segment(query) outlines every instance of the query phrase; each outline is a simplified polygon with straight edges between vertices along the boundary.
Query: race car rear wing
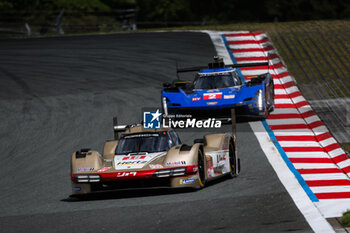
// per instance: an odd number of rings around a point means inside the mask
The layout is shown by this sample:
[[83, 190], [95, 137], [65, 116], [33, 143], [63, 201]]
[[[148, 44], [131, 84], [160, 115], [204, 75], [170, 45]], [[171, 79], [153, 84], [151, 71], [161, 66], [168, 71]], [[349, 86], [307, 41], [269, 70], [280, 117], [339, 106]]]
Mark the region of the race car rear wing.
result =
[[141, 124], [125, 125], [118, 125], [118, 122], [117, 117], [113, 117], [113, 126], [114, 136], [114, 140], [119, 140], [119, 133], [124, 132], [134, 126], [137, 126]]
[[[258, 63], [249, 63], [237, 64], [225, 65], [222, 67], [210, 67], [212, 68], [225, 68], [229, 67], [234, 68], [253, 67], [260, 66], [267, 66], [270, 64], [267, 62], [260, 62]], [[177, 73], [192, 72], [197, 72], [203, 69], [208, 69], [209, 67], [210, 66], [196, 66], [198, 67], [181, 68], [177, 69]]]
[[118, 122], [117, 117], [113, 117], [113, 124], [114, 138], [115, 140], [119, 140], [119, 133], [121, 132], [125, 132], [125, 131], [127, 127], [127, 125], [118, 125]]
[[250, 63], [234, 64], [225, 65], [223, 60], [224, 59], [217, 56], [214, 56], [214, 62], [208, 63], [208, 66], [200, 66], [184, 68], [177, 68], [177, 75], [178, 73], [191, 72], [197, 72], [203, 69], [222, 68], [228, 68], [226, 67], [237, 68], [251, 67], [262, 66], [268, 66], [269, 68], [269, 63], [268, 61], [266, 62]]

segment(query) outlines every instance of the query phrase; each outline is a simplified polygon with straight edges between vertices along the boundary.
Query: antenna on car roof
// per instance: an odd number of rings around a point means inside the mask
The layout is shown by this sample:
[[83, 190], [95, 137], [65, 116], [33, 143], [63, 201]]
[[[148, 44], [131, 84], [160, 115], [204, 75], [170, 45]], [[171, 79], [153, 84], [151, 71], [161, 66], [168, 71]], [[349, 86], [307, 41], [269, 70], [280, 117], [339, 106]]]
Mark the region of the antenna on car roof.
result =
[[130, 129], [134, 126], [136, 126], [139, 124], [135, 125], [118, 125], [118, 122], [117, 117], [113, 117], [113, 124], [114, 136], [114, 140], [119, 140], [119, 133], [122, 132], [126, 132], [124, 131], [129, 130], [130, 133]]
[[208, 63], [208, 67], [209, 69], [218, 68], [224, 68], [225, 66], [224, 62], [222, 57], [216, 56], [213, 57], [214, 62], [210, 63]]

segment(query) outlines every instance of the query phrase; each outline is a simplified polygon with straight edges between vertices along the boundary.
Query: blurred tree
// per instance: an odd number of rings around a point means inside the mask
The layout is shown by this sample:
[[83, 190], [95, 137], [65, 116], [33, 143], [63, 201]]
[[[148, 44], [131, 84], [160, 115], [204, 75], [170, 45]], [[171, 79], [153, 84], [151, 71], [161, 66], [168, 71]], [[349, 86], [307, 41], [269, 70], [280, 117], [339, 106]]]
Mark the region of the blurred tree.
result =
[[186, 21], [191, 18], [191, 14], [190, 1], [186, 0], [175, 0], [177, 1], [169, 0], [137, 0], [137, 4], [140, 9], [139, 16], [139, 20], [148, 21], [162, 22], [177, 21]]
[[269, 16], [269, 20], [276, 18], [280, 21], [302, 20], [323, 19], [329, 19], [346, 18], [350, 17], [350, 0], [296, 0], [290, 1], [270, 0], [266, 0], [266, 4], [267, 14]]
[[104, 4], [108, 6], [112, 9], [118, 10], [123, 9], [131, 8], [135, 8], [137, 4], [137, 1], [135, 0], [101, 0]]
[[191, 10], [193, 13], [192, 18], [193, 18], [198, 21], [202, 21], [203, 23], [210, 22], [212, 23], [226, 21], [230, 21], [234, 17], [236, 12], [235, 13], [236, 4], [237, 0], [224, 1], [210, 0], [192, 0], [191, 3]]
[[290, 1], [272, 0], [0, 0], [0, 22], [30, 23], [41, 22], [52, 25], [61, 10], [65, 9], [63, 20], [69, 21], [75, 23], [87, 24], [92, 23], [97, 25], [101, 22], [116, 21], [123, 19], [116, 10], [135, 8], [139, 9], [137, 17], [137, 22], [155, 22], [155, 25], [164, 25], [185, 24], [189, 23], [196, 24], [214, 24], [236, 22], [281, 21], [323, 19], [329, 19], [350, 18], [350, 0], [294, 0]]
[[64, 8], [68, 10], [82, 10], [86, 11], [101, 10], [105, 10], [105, 11], [110, 9], [110, 7], [99, 0], [54, 0], [52, 1], [51, 1], [55, 8]]
[[8, 10], [10, 9], [18, 11], [33, 11], [33, 10], [37, 11], [44, 10], [42, 11], [49, 10], [58, 10], [62, 8], [65, 8], [69, 10], [84, 10], [88, 11], [95, 10], [109, 10], [110, 7], [99, 0], [0, 0], [0, 11]]
[[10, 1], [2, 0], [0, 2], [0, 10], [4, 11], [8, 10], [12, 10], [13, 9], [13, 5]]

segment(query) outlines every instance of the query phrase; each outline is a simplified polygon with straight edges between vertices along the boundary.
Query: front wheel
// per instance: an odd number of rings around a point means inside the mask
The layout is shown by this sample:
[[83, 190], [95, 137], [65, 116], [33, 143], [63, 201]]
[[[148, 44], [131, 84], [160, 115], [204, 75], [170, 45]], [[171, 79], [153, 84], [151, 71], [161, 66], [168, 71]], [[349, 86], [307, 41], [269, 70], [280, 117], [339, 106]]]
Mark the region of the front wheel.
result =
[[265, 104], [264, 110], [262, 116], [261, 114], [262, 119], [265, 119], [270, 115], [268, 114], [274, 110], [274, 90], [273, 86], [266, 92], [265, 97], [264, 106]]
[[274, 85], [275, 84], [271, 83], [271, 87], [270, 85], [268, 100], [265, 102], [267, 102], [268, 110], [269, 113], [273, 111], [275, 106], [274, 99]]
[[204, 188], [206, 184], [205, 171], [205, 160], [204, 155], [201, 149], [199, 149], [198, 152], [198, 164], [199, 180], [199, 188]]
[[233, 142], [231, 140], [229, 147], [229, 157], [230, 169], [229, 176], [230, 178], [234, 178], [234, 177], [238, 176], [238, 175], [240, 168], [239, 168], [240, 166], [239, 161], [236, 150], [235, 149]]

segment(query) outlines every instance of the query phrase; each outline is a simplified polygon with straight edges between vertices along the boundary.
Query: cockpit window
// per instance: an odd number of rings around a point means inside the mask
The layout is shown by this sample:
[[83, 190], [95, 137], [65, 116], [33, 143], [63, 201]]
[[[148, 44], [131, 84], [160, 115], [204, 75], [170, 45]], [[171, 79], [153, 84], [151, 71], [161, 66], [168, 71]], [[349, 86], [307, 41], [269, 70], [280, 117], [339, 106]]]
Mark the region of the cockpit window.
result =
[[194, 82], [194, 89], [214, 89], [231, 87], [241, 85], [241, 80], [236, 72], [232, 72], [227, 74], [221, 75], [215, 75], [201, 76], [197, 76], [197, 77]]
[[116, 154], [119, 155], [123, 155], [131, 153], [148, 152], [148, 153], [161, 152], [169, 150], [169, 141], [167, 135], [157, 134], [140, 134], [138, 135], [127, 135], [120, 139], [116, 150]]

